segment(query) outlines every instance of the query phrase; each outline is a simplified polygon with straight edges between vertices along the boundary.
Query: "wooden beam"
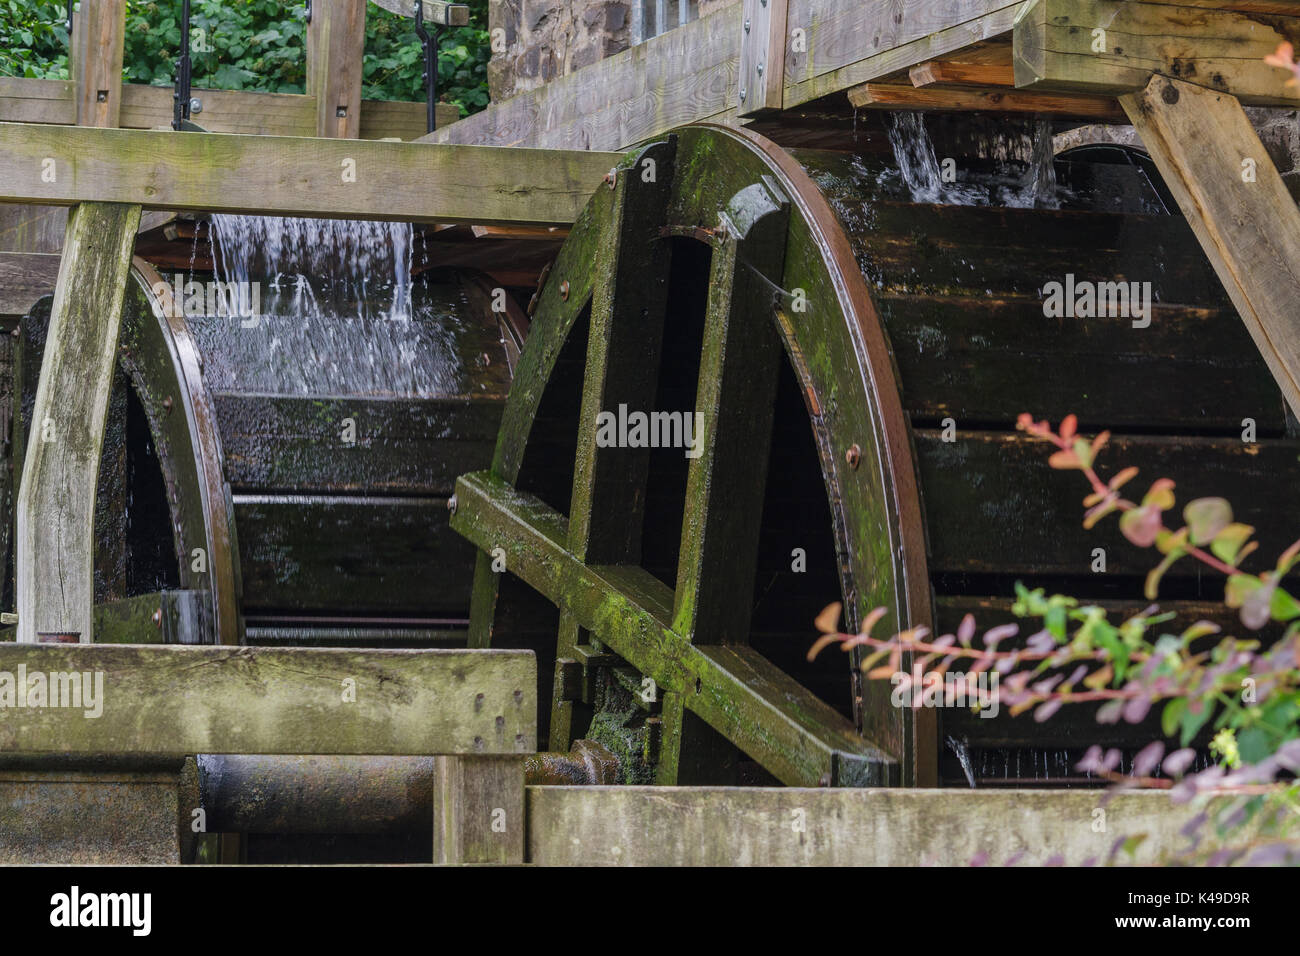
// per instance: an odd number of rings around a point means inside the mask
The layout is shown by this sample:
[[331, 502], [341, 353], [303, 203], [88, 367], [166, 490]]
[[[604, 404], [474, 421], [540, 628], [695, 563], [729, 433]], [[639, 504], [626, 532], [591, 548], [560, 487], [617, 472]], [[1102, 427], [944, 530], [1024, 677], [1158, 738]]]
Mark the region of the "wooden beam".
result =
[[1033, 0], [1018, 18], [1014, 30], [1014, 62], [1017, 87], [1045, 90], [1119, 94], [1144, 90], [1152, 74], [1172, 77], [1193, 85], [1229, 92], [1247, 104], [1295, 107], [1300, 103], [1300, 90], [1284, 85], [1290, 74], [1262, 62], [1284, 42], [1293, 42], [1300, 33], [1300, 18], [1264, 17], [1240, 12], [1125, 0]]
[[141, 211], [138, 205], [89, 203], [77, 206], [69, 216], [33, 416], [33, 436], [28, 445], [16, 508], [16, 559], [19, 642], [36, 643], [40, 634], [70, 635], [87, 644], [92, 636], [95, 495], [112, 375], [116, 362], [122, 303]]
[[1300, 212], [1239, 102], [1234, 97], [1178, 80], [1154, 76], [1143, 91], [1120, 98], [1122, 104], [1182, 210], [1293, 411], [1300, 415]]
[[737, 111], [740, 116], [751, 116], [767, 110], [779, 110], [782, 106], [787, 28], [787, 0], [743, 0], [743, 30], [740, 48], [740, 87], [737, 98]]
[[60, 256], [52, 254], [0, 252], [0, 315], [24, 315], [36, 300], [54, 290], [60, 263]]
[[571, 224], [603, 176], [622, 156], [610, 153], [494, 148], [192, 133], [180, 136], [168, 131], [136, 131], [0, 124], [0, 202], [70, 205], [82, 202], [126, 202], [171, 211], [237, 212], [270, 215], [436, 222]]
[[[444, 0], [423, 0], [423, 11], [424, 19], [427, 23], [445, 26], [465, 26], [469, 24], [470, 16], [468, 5], [448, 2]], [[414, 17], [414, 0], [370, 0], [386, 11], [406, 17]]]
[[[316, 129], [316, 97], [299, 94], [197, 89], [192, 94], [202, 102], [202, 112], [195, 117], [208, 132], [293, 136], [313, 136]], [[18, 122], [76, 126], [77, 116], [72, 83], [65, 81], [0, 76], [0, 122]], [[359, 138], [368, 140], [395, 138], [407, 141], [423, 136], [426, 131], [425, 105], [421, 102], [363, 100], [360, 107]], [[121, 87], [121, 108], [117, 126], [129, 129], [156, 129], [170, 124], [172, 115], [172, 88], [127, 83]], [[439, 126], [459, 120], [459, 109], [453, 104], [437, 103]]]
[[122, 76], [125, 27], [125, 0], [82, 0], [74, 16], [69, 67], [75, 89], [76, 121], [79, 126], [118, 127], [122, 104]]
[[316, 136], [355, 139], [359, 136], [365, 29], [366, 0], [332, 0], [314, 5], [306, 37], [307, 51], [306, 94], [316, 99]]
[[927, 86], [919, 88], [907, 85], [871, 82], [848, 91], [848, 98], [855, 107], [868, 108], [923, 110], [982, 111], [1056, 115], [1122, 123], [1126, 117], [1113, 98], [1103, 97], [1025, 92], [1014, 90], [983, 90]]
[[[0, 645], [0, 753], [188, 755], [199, 753], [235, 754], [512, 755], [534, 752], [536, 724], [536, 664], [532, 652], [508, 651], [264, 648], [205, 645]], [[83, 675], [82, 706], [53, 706], [56, 680], [48, 684], [45, 706], [18, 703], [15, 677], [21, 666], [29, 674]], [[88, 720], [84, 711], [97, 709], [85, 696], [87, 681], [99, 687], [100, 714]]]
[[520, 754], [511, 756], [439, 756], [435, 758], [433, 781], [433, 864], [520, 864], [524, 862], [526, 832], [524, 808], [524, 756]]
[[929, 61], [912, 67], [908, 74], [914, 86], [919, 88], [934, 85], [958, 85], [1010, 87], [1014, 86], [1014, 71], [1011, 63], [969, 63], [949, 61]]

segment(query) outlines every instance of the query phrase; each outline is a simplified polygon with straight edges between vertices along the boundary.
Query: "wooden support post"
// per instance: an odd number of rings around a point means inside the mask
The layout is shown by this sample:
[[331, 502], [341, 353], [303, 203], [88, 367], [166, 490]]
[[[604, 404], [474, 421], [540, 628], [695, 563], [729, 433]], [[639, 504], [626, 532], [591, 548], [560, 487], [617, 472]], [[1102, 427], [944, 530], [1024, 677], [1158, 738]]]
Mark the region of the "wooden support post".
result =
[[433, 793], [433, 862], [437, 864], [518, 864], [524, 861], [525, 839], [524, 798], [524, 757], [520, 755], [501, 756], [440, 756], [435, 759]]
[[1237, 98], [1166, 77], [1154, 77], [1142, 91], [1119, 99], [1205, 251], [1293, 411], [1300, 415], [1300, 212]]
[[316, 136], [353, 139], [359, 136], [361, 114], [362, 68], [365, 34], [366, 0], [332, 0], [313, 5], [311, 21], [307, 30], [307, 64], [306, 93], [316, 98]]
[[737, 100], [737, 112], [739, 116], [751, 116], [767, 110], [778, 110], [782, 108], [787, 26], [787, 0], [743, 0], [743, 32], [740, 45], [740, 87]]
[[69, 67], [75, 89], [76, 125], [98, 127], [119, 127], [122, 102], [122, 78], [125, 23], [125, 0], [83, 0], [74, 16]]
[[19, 642], [36, 642], [39, 634], [75, 634], [82, 643], [90, 643], [92, 631], [95, 493], [124, 295], [141, 210], [140, 206], [91, 202], [76, 207], [70, 214], [51, 315], [46, 351], [33, 414], [33, 436], [28, 445], [17, 505], [16, 557]]

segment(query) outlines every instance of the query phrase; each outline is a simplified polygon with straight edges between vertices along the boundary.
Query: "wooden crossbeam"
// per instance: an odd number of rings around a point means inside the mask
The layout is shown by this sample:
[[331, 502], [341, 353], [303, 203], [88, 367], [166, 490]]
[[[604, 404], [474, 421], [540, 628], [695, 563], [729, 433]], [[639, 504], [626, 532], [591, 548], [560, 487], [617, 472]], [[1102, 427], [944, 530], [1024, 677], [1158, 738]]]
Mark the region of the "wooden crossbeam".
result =
[[1205, 251], [1293, 411], [1300, 415], [1300, 211], [1240, 104], [1234, 97], [1178, 80], [1154, 76], [1143, 90], [1120, 100]]
[[358, 138], [360, 130], [362, 78], [367, 0], [333, 0], [315, 6], [307, 32], [307, 58], [306, 93], [315, 98], [316, 109], [315, 135], [324, 137]]
[[[1231, 93], [1246, 104], [1292, 106], [1300, 105], [1300, 89], [1284, 86], [1288, 74], [1264, 63], [1264, 57], [1300, 34], [1300, 18], [1276, 16], [1265, 17], [1237, 11], [1127, 0], [1033, 0], [1018, 17], [1013, 33], [1016, 86], [1038, 90], [1120, 94], [1144, 89], [1152, 75], [1169, 76], [1190, 84]], [[1288, 12], [1299, 12], [1292, 4]]]
[[1009, 87], [1014, 86], [1014, 71], [1011, 63], [971, 63], [948, 61], [929, 61], [912, 67], [909, 71], [909, 77], [916, 88], [937, 85], [956, 85]]
[[609, 153], [287, 138], [0, 124], [0, 202], [70, 205], [82, 202], [135, 203], [152, 209], [431, 222], [514, 223], [547, 225], [572, 223], [594, 189], [620, 156]]
[[858, 736], [850, 722], [750, 648], [725, 646], [696, 647], [672, 629], [673, 597], [670, 589], [643, 569], [630, 566], [587, 566], [567, 548], [568, 522], [552, 508], [484, 471], [463, 476], [458, 481], [452, 527], [484, 551], [504, 547], [510, 571], [571, 613], [575, 621], [667, 693], [678, 694], [683, 705], [789, 785], [869, 786], [896, 782], [897, 762]]
[[[407, 650], [231, 647], [194, 645], [52, 645], [0, 644], [0, 675], [8, 676], [8, 697], [0, 708], [0, 753], [183, 755], [201, 753], [235, 754], [516, 755], [535, 751], [536, 709], [536, 666], [533, 654], [525, 651]], [[21, 666], [29, 677], [46, 674], [43, 704], [34, 704], [31, 683], [20, 689], [15, 678]], [[80, 708], [71, 704], [71, 682], [50, 681], [49, 675], [80, 675]], [[0, 676], [0, 696], [6, 693], [6, 682]], [[100, 712], [87, 720], [86, 710]]]
[[1042, 93], [1007, 89], [988, 90], [931, 86], [916, 87], [907, 85], [871, 82], [849, 90], [848, 99], [857, 108], [928, 110], [981, 111], [1056, 115], [1090, 119], [1095, 121], [1124, 122], [1124, 113], [1113, 98], [1105, 97]]
[[[447, 2], [443, 0], [423, 0], [423, 16], [426, 23], [444, 26], [464, 26], [470, 23], [469, 5]], [[415, 0], [369, 0], [377, 6], [392, 13], [407, 17], [414, 17]]]

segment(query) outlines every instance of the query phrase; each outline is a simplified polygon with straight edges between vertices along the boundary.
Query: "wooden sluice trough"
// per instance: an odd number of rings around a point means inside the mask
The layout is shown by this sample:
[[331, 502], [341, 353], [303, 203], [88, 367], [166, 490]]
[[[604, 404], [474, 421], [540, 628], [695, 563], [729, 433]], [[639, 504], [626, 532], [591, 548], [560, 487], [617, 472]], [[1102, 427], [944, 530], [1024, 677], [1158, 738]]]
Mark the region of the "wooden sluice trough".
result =
[[[1103, 796], [1074, 766], [1094, 743], [1131, 753], [1161, 733], [1158, 722], [1100, 727], [1089, 709], [1047, 721], [897, 705], [888, 682], [863, 681], [858, 653], [805, 659], [819, 610], [840, 599], [850, 632], [881, 606], [879, 629], [951, 631], [968, 611], [986, 628], [1010, 619], [1014, 582], [1077, 594], [1117, 612], [1136, 608], [1148, 563], [1115, 533], [1079, 529], [1078, 488], [1014, 428], [1019, 412], [1111, 430], [1114, 461], [1179, 478], [1181, 494], [1231, 497], [1268, 552], [1300, 523], [1296, 259], [1300, 214], [1239, 105], [1295, 103], [1277, 75], [1253, 63], [1300, 23], [1300, 5], [1270, 3], [1268, 12], [1126, 2], [904, 3], [898, 19], [850, 0], [746, 1], [412, 142], [368, 142], [315, 107], [352, 87], [312, 93], [316, 137], [121, 129], [121, 113], [16, 124], [0, 95], [0, 203], [71, 211], [57, 256], [43, 211], [27, 213], [26, 245], [0, 254], [0, 313], [9, 317], [0, 394], [11, 403], [9, 508], [0, 539], [16, 644], [0, 644], [0, 672], [103, 674], [103, 717], [65, 708], [0, 708], [0, 861], [366, 860], [564, 864], [863, 864], [1107, 862], [1123, 835], [1144, 833], [1139, 862], [1178, 851], [1191, 810], [1153, 792]], [[446, 351], [458, 374], [402, 395], [323, 377], [310, 388], [283, 389], [257, 371], [266, 339], [239, 348], [175, 306], [176, 275], [206, 283], [224, 250], [211, 217], [232, 214], [414, 223], [421, 325], [413, 352], [376, 334], [371, 361], [433, 366]], [[988, 167], [973, 111], [1020, 131], [1129, 118], [1147, 147], [1069, 152], [1045, 162], [1062, 188], [1048, 198]], [[852, 111], [942, 110], [941, 149], [983, 201], [961, 206], [911, 194], [880, 123]], [[1116, 322], [1043, 310], [1049, 283], [1137, 283], [1146, 306]], [[1162, 603], [1181, 615], [1228, 619], [1194, 568], [1174, 567]], [[685, 56], [700, 69], [691, 98], [633, 83], [650, 59]], [[1099, 55], [1074, 47], [1096, 18], [1128, 40]], [[629, 412], [641, 412], [663, 441], [629, 441]], [[1183, 26], [1177, 51], [1160, 41], [1171, 23]], [[111, 27], [114, 3], [87, 5]]]

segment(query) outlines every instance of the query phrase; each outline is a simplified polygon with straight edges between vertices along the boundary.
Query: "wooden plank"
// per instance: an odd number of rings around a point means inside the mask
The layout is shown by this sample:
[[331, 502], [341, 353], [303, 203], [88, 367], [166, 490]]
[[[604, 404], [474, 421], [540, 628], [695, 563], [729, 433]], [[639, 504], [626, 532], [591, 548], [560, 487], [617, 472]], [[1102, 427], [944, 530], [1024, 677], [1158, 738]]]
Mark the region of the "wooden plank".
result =
[[1124, 113], [1112, 98], [1061, 94], [1033, 93], [1010, 90], [982, 90], [929, 86], [917, 87], [908, 85], [873, 82], [849, 89], [848, 96], [850, 103], [857, 108], [1002, 112], [1010, 113], [1046, 114], [1111, 122], [1124, 122]]
[[1300, 103], [1300, 90], [1284, 85], [1290, 75], [1263, 62], [1282, 42], [1292, 42], [1300, 29], [1300, 20], [1209, 9], [1125, 0], [1035, 0], [1018, 19], [1014, 31], [1014, 61], [1017, 87], [1038, 89], [1118, 94], [1142, 90], [1154, 74], [1178, 78], [1181, 82], [1229, 93], [1252, 105], [1295, 106]]
[[734, 196], [718, 227], [723, 237], [713, 250], [703, 345], [695, 404], [698, 451], [689, 466], [674, 603], [673, 629], [697, 644], [746, 644], [749, 638], [756, 567], [771, 439], [777, 376], [783, 356], [769, 283], [779, 281], [783, 273], [790, 201], [769, 183], [754, 183]]
[[[929, 566], [932, 574], [1058, 575], [1097, 581], [1126, 576], [1133, 591], [1161, 556], [1153, 549], [1140, 549], [1124, 540], [1113, 517], [1087, 532], [1082, 528], [1083, 505], [1088, 488], [1077, 472], [1052, 470], [1045, 462], [1051, 447], [1018, 434], [958, 430], [955, 441], [945, 443], [941, 431], [916, 431], [917, 456], [930, 536]], [[1166, 518], [1180, 525], [1182, 506], [1196, 497], [1223, 496], [1233, 504], [1237, 520], [1256, 527], [1263, 562], [1289, 547], [1300, 524], [1300, 504], [1291, 490], [1300, 482], [1300, 442], [1278, 440], [1244, 444], [1238, 436], [1217, 439], [1135, 435], [1113, 437], [1096, 463], [1105, 478], [1130, 465], [1141, 469], [1131, 486], [1138, 497], [1160, 476], [1175, 480], [1178, 508]], [[1207, 576], [1199, 562], [1186, 558], [1174, 564], [1164, 580], [1190, 586]], [[1095, 547], [1105, 550], [1105, 575], [1092, 572]], [[1246, 567], [1260, 567], [1252, 558]]]
[[[457, 476], [467, 470], [489, 466], [505, 398], [468, 399], [311, 398], [215, 393], [213, 399], [222, 440], [226, 478], [236, 493], [253, 490], [450, 496]], [[355, 441], [346, 445], [341, 439], [348, 419], [356, 429]]]
[[40, 440], [29, 441], [17, 503], [16, 562], [20, 642], [35, 642], [39, 633], [76, 634], [82, 642], [90, 642], [92, 629], [94, 543], [93, 510], [112, 375], [115, 367], [124, 294], [141, 208], [122, 204], [83, 204], [70, 213], [48, 336], [47, 356], [37, 390], [34, 417]]
[[134, 202], [154, 209], [433, 222], [571, 224], [606, 171], [620, 158], [618, 154], [276, 137], [248, 137], [194, 133], [179, 137], [168, 131], [136, 131], [0, 124], [0, 169], [7, 171], [0, 201], [70, 205], [81, 202]]
[[463, 616], [469, 606], [474, 550], [449, 529], [446, 498], [235, 494], [233, 500], [239, 543], [243, 606], [248, 613], [317, 613], [365, 615]]
[[1110, 793], [1105, 800], [1107, 826], [1102, 833], [1092, 826], [1100, 795], [1096, 790], [1021, 791], [905, 789], [834, 789], [617, 786], [613, 787], [528, 787], [528, 861], [539, 866], [969, 866], [980, 856], [996, 867], [1018, 857], [1022, 864], [1045, 864], [1058, 857], [1071, 866], [1105, 861], [1125, 835], [1146, 834], [1132, 861], [1149, 864], [1188, 845], [1180, 831], [1203, 807], [1172, 802], [1167, 793], [1148, 791]]
[[1177, 80], [1157, 76], [1141, 91], [1120, 100], [1182, 210], [1293, 411], [1300, 411], [1300, 212], [1240, 103], [1234, 97]]
[[783, 75], [787, 33], [787, 0], [742, 0], [743, 34], [740, 49], [740, 86], [737, 110], [740, 116], [752, 116], [764, 111], [781, 108], [784, 80]]
[[919, 88], [936, 84], [1009, 87], [1014, 86], [1014, 70], [1011, 63], [972, 63], [935, 60], [916, 65], [909, 70], [909, 76], [914, 86]]
[[[361, 120], [359, 137], [364, 140], [390, 139], [395, 138], [404, 141], [413, 141], [427, 134], [427, 118], [425, 104], [420, 102], [365, 100], [361, 104]], [[437, 122], [439, 128], [452, 124], [461, 118], [459, 109], [455, 104], [439, 102], [436, 106]]]
[[[247, 754], [504, 755], [534, 752], [536, 664], [531, 653], [514, 651], [240, 648], [212, 646], [46, 645], [0, 644], [0, 693], [13, 696], [0, 710], [0, 751], [10, 753], [187, 755], [196, 753]], [[28, 676], [28, 702], [36, 674], [48, 675], [46, 706], [17, 705], [16, 677], [21, 666]], [[81, 675], [83, 688], [94, 690], [95, 700], [69, 704], [58, 675]], [[56, 685], [60, 690], [60, 706], [51, 706]]]
[[307, 60], [305, 92], [316, 99], [316, 117], [315, 132], [316, 136], [355, 139], [359, 136], [366, 11], [366, 0], [334, 0], [313, 7], [306, 38]]
[[0, 315], [24, 315], [37, 299], [54, 291], [59, 269], [60, 256], [53, 254], [0, 252]]
[[126, 0], [83, 0], [73, 17], [69, 69], [73, 80], [77, 125], [96, 127], [118, 127], [122, 105], [122, 73], [124, 50]]
[[11, 77], [3, 76], [0, 80], [0, 120], [7, 122], [18, 122], [75, 125], [77, 118], [77, 107], [72, 83], [65, 80]]
[[433, 863], [438, 864], [518, 864], [524, 861], [525, 839], [524, 794], [524, 758], [520, 756], [439, 756], [435, 758], [433, 778]]

